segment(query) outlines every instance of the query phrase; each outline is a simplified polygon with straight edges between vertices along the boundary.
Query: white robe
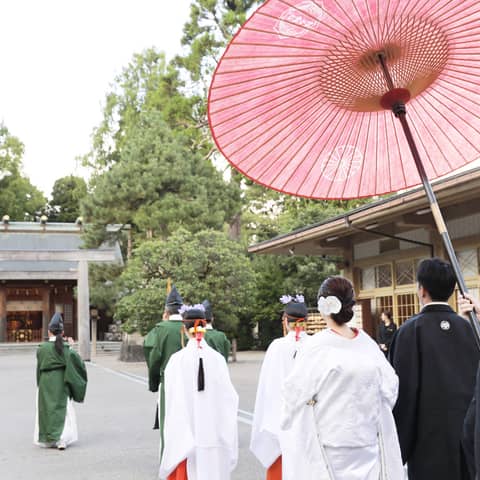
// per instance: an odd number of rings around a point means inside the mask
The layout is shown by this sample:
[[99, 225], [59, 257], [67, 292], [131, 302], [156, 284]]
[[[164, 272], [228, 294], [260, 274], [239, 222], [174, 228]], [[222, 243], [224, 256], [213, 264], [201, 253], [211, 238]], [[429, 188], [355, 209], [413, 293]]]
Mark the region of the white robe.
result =
[[283, 385], [283, 409], [281, 423], [283, 429], [293, 429], [296, 436], [297, 468], [283, 476], [283, 480], [303, 479], [328, 480], [403, 480], [405, 476], [392, 411], [398, 392], [398, 377], [374, 341], [361, 330], [355, 339], [347, 339], [328, 329], [313, 336], [297, 357], [293, 370]]
[[[238, 396], [232, 384], [224, 357], [213, 349], [203, 340], [199, 350], [196, 339], [191, 339], [185, 348], [171, 356], [165, 370], [165, 428], [164, 432], [165, 444], [159, 472], [160, 478], [165, 479], [183, 460], [187, 459], [187, 472], [189, 480], [228, 480], [238, 461], [238, 433], [237, 428]], [[203, 358], [205, 389], [198, 392], [197, 381], [200, 356]]]
[[[162, 382], [160, 382], [158, 386], [157, 408], [157, 415], [161, 416], [160, 415], [161, 407], [162, 386]], [[169, 317], [169, 321], [182, 321], [183, 317], [179, 314], [171, 314]], [[162, 455], [162, 436], [160, 433], [159, 438], [159, 448], [158, 452], [159, 456], [159, 461], [161, 461]]]
[[[293, 367], [298, 350], [308, 342], [308, 335], [304, 332], [300, 332], [300, 339], [296, 341], [295, 332], [291, 331], [285, 337], [274, 340], [269, 346], [266, 352], [260, 373], [255, 405], [251, 438], [250, 449], [267, 470], [286, 449], [292, 448], [291, 431], [281, 431], [280, 424], [281, 404], [282, 400], [281, 391], [283, 383]], [[288, 461], [291, 456], [286, 455], [282, 462], [282, 470], [288, 469]]]

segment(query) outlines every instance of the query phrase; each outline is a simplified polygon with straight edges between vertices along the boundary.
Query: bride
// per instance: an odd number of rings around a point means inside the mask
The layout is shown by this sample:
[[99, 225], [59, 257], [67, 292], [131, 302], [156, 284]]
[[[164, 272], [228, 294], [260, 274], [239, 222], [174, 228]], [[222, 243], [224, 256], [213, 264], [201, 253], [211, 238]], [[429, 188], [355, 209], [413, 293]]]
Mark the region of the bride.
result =
[[354, 291], [351, 283], [343, 277], [329, 277], [321, 285], [318, 295], [318, 308], [327, 324], [327, 329], [313, 336], [296, 360], [294, 368], [284, 382], [282, 394], [283, 398], [282, 429], [292, 429], [296, 439], [296, 452], [292, 458], [285, 459], [284, 480], [301, 479], [332, 480], [403, 480], [405, 476], [392, 411], [398, 392], [398, 378], [376, 343], [366, 333], [346, 325], [353, 317]]

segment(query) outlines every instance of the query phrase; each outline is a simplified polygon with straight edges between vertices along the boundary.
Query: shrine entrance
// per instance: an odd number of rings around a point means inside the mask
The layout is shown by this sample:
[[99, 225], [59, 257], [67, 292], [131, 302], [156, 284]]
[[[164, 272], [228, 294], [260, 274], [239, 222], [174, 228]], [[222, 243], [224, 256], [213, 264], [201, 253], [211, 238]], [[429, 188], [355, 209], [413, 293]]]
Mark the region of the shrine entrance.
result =
[[[83, 248], [83, 223], [14, 222], [4, 221], [0, 225], [0, 342], [27, 342], [40, 343], [48, 338], [48, 324], [55, 311], [63, 316], [65, 336], [78, 341], [78, 349], [82, 359], [90, 360], [90, 313], [88, 272], [90, 263], [122, 263], [120, 244], [116, 241], [104, 244], [99, 248], [93, 249]], [[121, 226], [110, 226], [108, 231], [117, 233]]]
[[43, 340], [42, 335], [42, 325], [43, 311], [19, 311], [7, 312], [7, 342], [40, 342]]

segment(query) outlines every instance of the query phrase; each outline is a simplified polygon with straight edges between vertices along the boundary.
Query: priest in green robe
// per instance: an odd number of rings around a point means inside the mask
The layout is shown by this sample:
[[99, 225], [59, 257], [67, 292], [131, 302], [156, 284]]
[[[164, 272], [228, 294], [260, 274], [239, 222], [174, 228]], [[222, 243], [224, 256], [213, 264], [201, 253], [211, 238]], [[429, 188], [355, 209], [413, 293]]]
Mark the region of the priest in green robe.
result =
[[213, 327], [214, 319], [211, 303], [207, 300], [204, 300], [202, 303], [205, 309], [206, 323], [207, 321], [206, 327], [205, 340], [209, 346], [215, 350], [223, 355], [227, 363], [231, 349], [231, 344], [224, 332], [218, 330]]
[[167, 297], [165, 309], [163, 316], [163, 321], [157, 324], [146, 336], [144, 342], [144, 352], [146, 361], [148, 368], [149, 390], [153, 392], [159, 392], [158, 403], [155, 428], [159, 428], [160, 432], [160, 459], [162, 455], [164, 440], [165, 398], [164, 391], [164, 371], [171, 356], [178, 351], [182, 349], [186, 341], [183, 328], [182, 317], [178, 312], [180, 308], [183, 304], [183, 300], [174, 284], [171, 290]]
[[49, 340], [40, 345], [37, 351], [37, 368], [36, 377], [38, 390], [37, 395], [37, 406], [34, 442], [39, 446], [56, 448], [63, 450], [78, 439], [76, 420], [72, 401], [83, 402], [86, 393], [87, 381], [87, 374], [84, 362], [76, 352], [63, 340], [63, 321], [60, 314], [56, 313], [52, 318], [48, 326]]

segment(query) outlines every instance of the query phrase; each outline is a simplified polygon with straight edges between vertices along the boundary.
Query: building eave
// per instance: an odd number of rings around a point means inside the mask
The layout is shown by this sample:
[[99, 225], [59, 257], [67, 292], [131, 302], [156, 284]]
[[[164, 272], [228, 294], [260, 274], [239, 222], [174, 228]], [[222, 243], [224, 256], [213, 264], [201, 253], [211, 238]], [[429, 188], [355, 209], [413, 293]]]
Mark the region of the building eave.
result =
[[[357, 233], [354, 227], [365, 228], [375, 223], [384, 223], [397, 216], [413, 213], [428, 208], [428, 202], [422, 186], [361, 207], [316, 224], [310, 225], [283, 235], [252, 245], [248, 249], [248, 253], [265, 254], [285, 254], [289, 253], [323, 255], [342, 254], [342, 245], [328, 244], [327, 239], [345, 239]], [[441, 207], [445, 207], [454, 203], [480, 197], [480, 167], [433, 182], [433, 187]]]

